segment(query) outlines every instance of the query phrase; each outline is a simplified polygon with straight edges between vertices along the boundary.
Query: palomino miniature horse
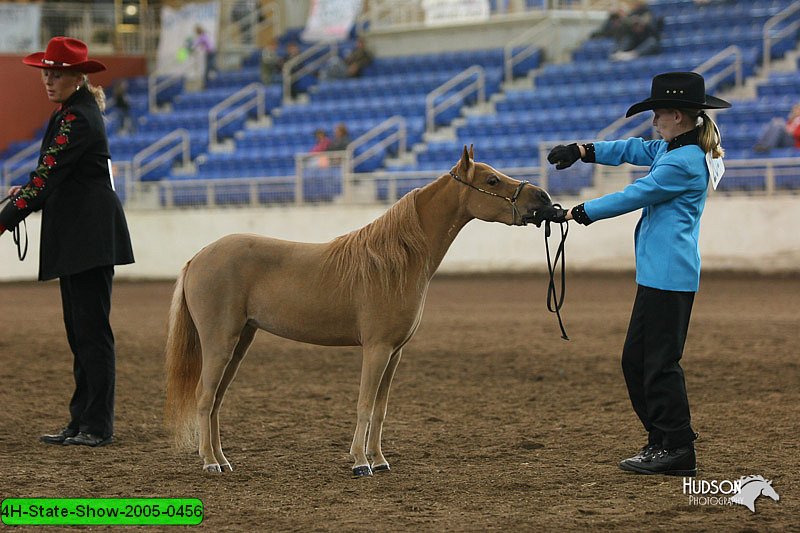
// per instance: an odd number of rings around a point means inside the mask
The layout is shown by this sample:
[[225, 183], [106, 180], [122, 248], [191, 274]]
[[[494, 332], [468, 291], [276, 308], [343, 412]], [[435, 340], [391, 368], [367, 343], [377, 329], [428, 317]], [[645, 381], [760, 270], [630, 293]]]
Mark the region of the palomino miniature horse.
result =
[[538, 187], [509, 178], [488, 165], [474, 162], [472, 147], [465, 149], [459, 163], [449, 172], [428, 185], [410, 192], [371, 224], [324, 244], [290, 242], [254, 235], [237, 234], [224, 237], [204, 248], [183, 267], [176, 284], [170, 312], [166, 353], [167, 385], [166, 413], [179, 443], [190, 443], [199, 428], [199, 454], [208, 473], [233, 469], [221, 450], [219, 412], [224, 397], [258, 329], [297, 341], [330, 346], [363, 346], [363, 357], [355, 434], [349, 451], [354, 459], [353, 474], [358, 477], [390, 469], [381, 449], [381, 435], [391, 383], [405, 344], [411, 339], [419, 324], [429, 282], [459, 231], [473, 218], [519, 226], [539, 208], [552, 204], [547, 193]]

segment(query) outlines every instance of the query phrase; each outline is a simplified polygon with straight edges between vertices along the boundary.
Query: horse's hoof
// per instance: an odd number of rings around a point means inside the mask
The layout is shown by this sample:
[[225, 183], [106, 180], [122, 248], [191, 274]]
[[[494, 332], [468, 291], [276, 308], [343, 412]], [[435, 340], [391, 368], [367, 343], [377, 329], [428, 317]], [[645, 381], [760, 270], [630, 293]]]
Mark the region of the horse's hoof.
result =
[[389, 472], [390, 468], [389, 464], [383, 463], [385, 464], [374, 465], [372, 468], [373, 473], [385, 472]]
[[353, 475], [354, 478], [365, 477], [372, 475], [372, 469], [368, 464], [363, 466], [357, 466], [352, 469]]
[[222, 472], [222, 468], [217, 464], [210, 464], [212, 465], [208, 465], [204, 466], [204, 471], [208, 473], [220, 473]]
[[221, 471], [224, 472], [232, 472], [233, 470], [232, 464], [228, 463], [223, 464], [225, 465], [221, 465]]

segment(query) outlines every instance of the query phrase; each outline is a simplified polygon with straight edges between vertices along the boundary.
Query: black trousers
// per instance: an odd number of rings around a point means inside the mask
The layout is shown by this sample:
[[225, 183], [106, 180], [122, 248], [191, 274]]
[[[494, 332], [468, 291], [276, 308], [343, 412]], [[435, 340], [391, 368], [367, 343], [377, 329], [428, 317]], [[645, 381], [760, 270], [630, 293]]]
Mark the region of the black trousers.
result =
[[113, 432], [115, 388], [115, 355], [114, 338], [109, 320], [114, 266], [104, 266], [60, 278], [63, 312], [68, 342], [74, 356], [74, 378], [76, 387], [69, 406], [71, 415], [70, 428], [104, 437], [112, 436]]
[[679, 363], [683, 352], [695, 293], [660, 290], [639, 285], [622, 354], [622, 367], [629, 394], [634, 410], [649, 434], [649, 443], [659, 444], [670, 449], [691, 443], [696, 437], [690, 423], [690, 413], [683, 371]]

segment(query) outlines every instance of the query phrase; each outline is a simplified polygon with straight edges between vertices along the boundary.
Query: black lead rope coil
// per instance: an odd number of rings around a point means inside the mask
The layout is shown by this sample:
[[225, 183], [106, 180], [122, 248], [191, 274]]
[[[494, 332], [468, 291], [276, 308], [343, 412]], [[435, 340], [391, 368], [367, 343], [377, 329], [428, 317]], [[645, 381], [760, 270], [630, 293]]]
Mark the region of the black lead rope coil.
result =
[[[20, 225], [18, 224], [12, 231], [12, 235], [13, 241], [17, 248], [17, 254], [20, 261], [24, 260], [27, 254], [29, 240], [27, 234], [27, 225], [24, 219], [23, 220], [25, 238], [24, 249], [21, 243], [22, 241], [21, 236]], [[12, 194], [10, 194], [0, 200], [0, 205], [12, 198]]]
[[[547, 298], [547, 305], [548, 311], [557, 315], [558, 321], [563, 340], [570, 340], [565, 330], [562, 319], [560, 314], [560, 310], [564, 303], [565, 291], [565, 244], [568, 232], [568, 222], [566, 221], [559, 223], [561, 239], [554, 258], [552, 262], [549, 244], [549, 238], [551, 233], [550, 220], [545, 221], [544, 236], [546, 250], [549, 279]], [[560, 259], [561, 263], [561, 291], [559, 295], [556, 289], [555, 276], [555, 272]], [[561, 208], [559, 204], [554, 204], [553, 207]]]

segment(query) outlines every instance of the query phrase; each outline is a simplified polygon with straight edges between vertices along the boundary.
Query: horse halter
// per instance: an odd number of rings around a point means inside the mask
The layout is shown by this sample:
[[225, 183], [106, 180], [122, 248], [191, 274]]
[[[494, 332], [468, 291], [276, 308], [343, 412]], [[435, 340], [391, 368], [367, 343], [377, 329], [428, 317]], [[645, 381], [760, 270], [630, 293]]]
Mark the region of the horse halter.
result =
[[516, 202], [523, 189], [529, 182], [525, 180], [521, 181], [511, 197], [504, 196], [491, 191], [486, 190], [471, 184], [463, 180], [452, 170], [449, 171], [450, 176], [458, 182], [478, 191], [488, 195], [503, 199], [510, 203], [512, 211], [512, 225], [516, 225], [516, 222], [519, 217], [520, 222], [524, 224], [522, 216], [517, 209]]

